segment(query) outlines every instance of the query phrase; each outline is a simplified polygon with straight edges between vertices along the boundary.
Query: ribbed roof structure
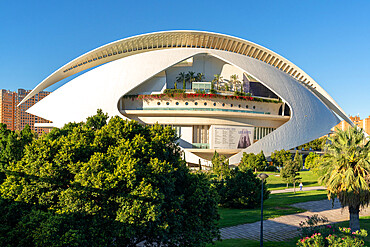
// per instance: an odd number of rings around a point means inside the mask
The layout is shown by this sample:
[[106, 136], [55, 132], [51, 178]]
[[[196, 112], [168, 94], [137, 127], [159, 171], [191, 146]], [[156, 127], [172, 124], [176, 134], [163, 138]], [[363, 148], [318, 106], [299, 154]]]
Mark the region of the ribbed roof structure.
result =
[[200, 31], [165, 31], [140, 35], [127, 38], [110, 43], [86, 53], [63, 66], [48, 77], [34, 88], [20, 104], [21, 104], [36, 94], [57, 82], [82, 71], [122, 58], [136, 54], [156, 50], [183, 48], [196, 48], [220, 50], [244, 55], [264, 62], [282, 71], [296, 79], [300, 83], [306, 86], [315, 94], [331, 109], [342, 118], [351, 124], [353, 124], [340, 107], [323, 88], [301, 69], [280, 55], [266, 48], [249, 41], [234, 37], [222, 34]]

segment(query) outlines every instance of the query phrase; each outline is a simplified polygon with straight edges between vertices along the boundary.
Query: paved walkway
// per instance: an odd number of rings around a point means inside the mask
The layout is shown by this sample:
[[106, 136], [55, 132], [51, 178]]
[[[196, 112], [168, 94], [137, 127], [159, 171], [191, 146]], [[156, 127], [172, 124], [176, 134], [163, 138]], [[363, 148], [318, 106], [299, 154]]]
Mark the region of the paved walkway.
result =
[[[332, 209], [332, 202], [328, 200], [321, 200], [319, 201], [315, 201], [293, 204], [294, 207], [306, 209], [308, 211], [301, 213], [283, 216], [276, 218], [263, 221], [264, 231], [264, 241], [282, 241], [290, 239], [298, 235], [298, 231], [299, 223], [305, 220], [309, 216], [316, 214], [327, 217], [330, 223], [339, 222], [349, 220], [348, 207], [342, 209], [337, 201]], [[256, 223], [245, 224], [221, 229], [221, 239], [232, 239], [241, 238], [259, 240], [260, 222], [254, 222]], [[360, 212], [361, 217], [370, 215], [370, 206]]]
[[[303, 191], [319, 190], [323, 190], [327, 189], [323, 186], [313, 186], [311, 187], [303, 187]], [[273, 194], [282, 193], [293, 192], [293, 188], [287, 188], [289, 189], [277, 190], [272, 190], [270, 191], [272, 195]], [[299, 191], [299, 187], [297, 185], [296, 190], [297, 191]]]

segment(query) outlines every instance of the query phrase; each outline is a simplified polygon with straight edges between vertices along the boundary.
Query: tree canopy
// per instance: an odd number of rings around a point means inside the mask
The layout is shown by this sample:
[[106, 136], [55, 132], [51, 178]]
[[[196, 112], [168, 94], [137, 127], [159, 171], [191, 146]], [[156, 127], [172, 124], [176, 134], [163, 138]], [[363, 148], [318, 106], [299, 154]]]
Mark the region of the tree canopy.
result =
[[243, 171], [250, 169], [257, 171], [263, 171], [267, 165], [267, 160], [262, 150], [260, 153], [256, 155], [253, 153], [243, 153], [243, 156], [240, 163], [239, 168], [242, 172]]
[[157, 244], [191, 246], [202, 246], [206, 243], [210, 243], [219, 235], [216, 223], [218, 218], [217, 207], [217, 197], [208, 180], [201, 174], [191, 174], [181, 158], [181, 152], [176, 143], [177, 138], [172, 128], [158, 125], [144, 126], [134, 121], [127, 121], [115, 116], [107, 122], [108, 116], [99, 111], [97, 115], [89, 118], [86, 123], [70, 123], [59, 129], [55, 128], [50, 133], [33, 140], [25, 149], [22, 159], [17, 162], [10, 163], [6, 170], [6, 178], [0, 188], [2, 205], [6, 215], [24, 207], [29, 209], [18, 216], [4, 227], [12, 230], [10, 235], [19, 241], [12, 246], [134, 246], [143, 241], [149, 245]]
[[271, 159], [274, 165], [279, 167], [283, 167], [284, 163], [288, 160], [291, 160], [292, 158], [292, 156], [290, 152], [283, 149], [279, 151], [277, 151], [277, 150], [271, 154]]
[[25, 147], [30, 143], [31, 143], [36, 135], [31, 129], [29, 125], [26, 125], [23, 130], [19, 131], [14, 131], [8, 130], [6, 124], [0, 123], [0, 185], [5, 177], [4, 171], [11, 163], [19, 161], [23, 156]]
[[319, 161], [321, 157], [320, 155], [313, 152], [311, 152], [305, 159], [305, 168], [308, 169], [312, 170], [315, 173], [319, 173]]
[[310, 150], [319, 151], [323, 150], [324, 147], [327, 141], [327, 137], [320, 137], [305, 144], [298, 146], [298, 149], [301, 150]]

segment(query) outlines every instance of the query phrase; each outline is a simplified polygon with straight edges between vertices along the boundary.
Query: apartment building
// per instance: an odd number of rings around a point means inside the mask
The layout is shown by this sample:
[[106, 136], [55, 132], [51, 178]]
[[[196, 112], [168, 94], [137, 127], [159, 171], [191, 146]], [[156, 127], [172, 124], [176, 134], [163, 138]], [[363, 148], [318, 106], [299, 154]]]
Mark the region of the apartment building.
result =
[[[368, 134], [370, 134], [370, 116], [367, 118], [362, 119], [358, 116], [351, 116], [349, 117], [355, 125], [363, 129]], [[331, 130], [335, 131], [337, 128], [342, 130], [346, 130], [352, 126], [345, 121], [342, 121]]]
[[16, 100], [17, 96], [16, 92], [14, 92], [7, 90], [3, 89], [1, 90], [0, 99], [0, 122], [6, 124], [8, 129], [13, 130], [17, 129], [16, 128], [15, 122], [16, 108]]
[[50, 121], [44, 119], [28, 113], [27, 114], [26, 110], [50, 94], [50, 92], [42, 91], [37, 94], [29, 99], [24, 103], [18, 107], [17, 106], [32, 90], [19, 89], [15, 92], [3, 89], [2, 88], [0, 98], [0, 122], [6, 124], [8, 129], [13, 130], [21, 130], [28, 124], [32, 130], [39, 134], [50, 131], [50, 128], [44, 128], [35, 126], [35, 124], [40, 123], [49, 123]]

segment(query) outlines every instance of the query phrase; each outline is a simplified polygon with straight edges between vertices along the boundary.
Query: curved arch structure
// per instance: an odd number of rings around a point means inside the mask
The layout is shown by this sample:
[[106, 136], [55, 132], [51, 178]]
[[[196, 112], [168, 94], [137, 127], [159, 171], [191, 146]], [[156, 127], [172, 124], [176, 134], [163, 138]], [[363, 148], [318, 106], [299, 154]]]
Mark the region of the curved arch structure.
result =
[[[252, 126], [258, 126], [264, 121], [266, 126], [272, 126], [282, 120], [278, 128], [244, 150], [238, 150], [230, 159], [231, 163], [238, 163], [243, 152], [258, 152], [262, 150], [268, 155], [275, 150], [292, 148], [312, 140], [328, 133], [339, 121], [334, 112], [349, 123], [353, 124], [336, 102], [309, 76], [294, 64], [277, 54], [265, 48], [248, 41], [225, 35], [207, 32], [191, 31], [168, 31], [141, 35], [128, 38], [111, 43], [96, 49], [81, 56], [68, 63], [56, 71], [39, 84], [33, 90], [21, 103], [48, 87], [61, 80], [77, 73], [97, 66], [102, 65], [72, 80], [29, 109], [28, 112], [52, 121], [55, 126], [62, 126], [65, 122], [85, 120], [87, 116], [93, 115], [98, 107], [111, 115], [120, 115], [124, 117], [132, 118], [129, 112], [117, 106], [124, 95], [139, 91], [146, 87], [152, 87], [148, 83], [154, 84], [159, 75], [172, 73], [173, 67], [190, 58], [194, 58], [203, 61], [204, 66], [208, 66], [206, 61], [210, 61], [214, 64], [223, 64], [249, 75], [254, 78], [277, 95], [290, 107], [291, 115], [288, 122], [285, 116], [272, 115], [254, 116], [252, 112], [239, 114], [243, 120], [245, 125]], [[234, 110], [221, 115], [216, 112], [199, 113], [200, 108], [191, 113], [196, 117], [199, 112], [198, 121], [215, 121], [221, 124], [241, 125]], [[142, 120], [151, 117], [161, 120], [160, 112], [142, 111], [140, 116]], [[187, 115], [184, 111], [188, 109], [177, 108], [171, 115], [165, 116], [178, 119]], [[195, 151], [188, 157], [193, 160]], [[188, 126], [190, 120], [183, 118]]]

